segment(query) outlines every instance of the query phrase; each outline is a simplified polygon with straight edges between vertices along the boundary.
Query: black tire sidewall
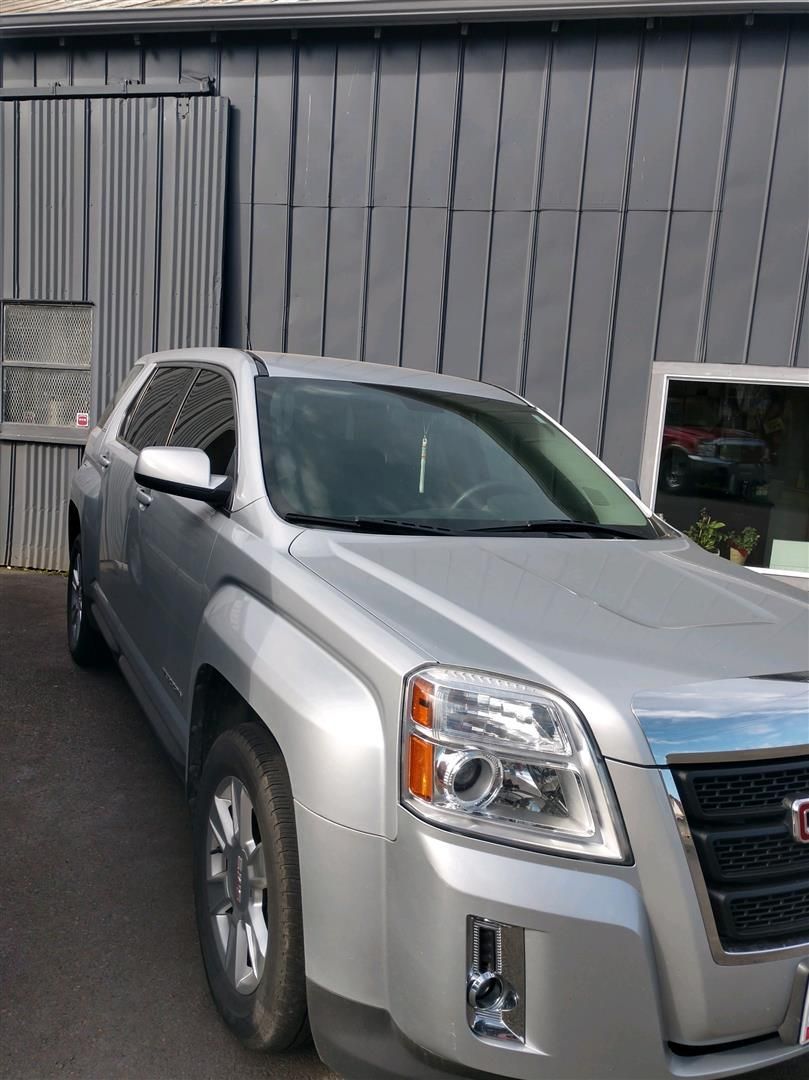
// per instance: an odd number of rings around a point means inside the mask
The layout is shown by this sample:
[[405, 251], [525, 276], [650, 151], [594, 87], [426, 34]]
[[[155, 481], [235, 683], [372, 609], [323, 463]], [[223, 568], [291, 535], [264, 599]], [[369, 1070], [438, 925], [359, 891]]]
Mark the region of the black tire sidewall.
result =
[[80, 536], [75, 536], [71, 546], [69, 556], [68, 579], [66, 594], [66, 611], [68, 648], [74, 661], [81, 666], [89, 666], [98, 662], [103, 654], [101, 640], [92, 621], [84, 585], [84, 562], [83, 558], [79, 585], [82, 598], [82, 615], [78, 634], [73, 641], [70, 626], [70, 602], [74, 567], [76, 559], [82, 552]]
[[[285, 1050], [297, 1040], [306, 1022], [300, 894], [283, 875], [283, 866], [293, 859], [297, 872], [297, 849], [279, 827], [277, 803], [292, 807], [288, 781], [279, 750], [257, 725], [230, 730], [218, 738], [207, 757], [194, 808], [193, 835], [194, 891], [198, 931], [204, 965], [212, 996], [226, 1023], [246, 1045], [256, 1049]], [[223, 968], [207, 908], [206, 868], [209, 808], [218, 784], [227, 776], [234, 776], [245, 785], [252, 801], [264, 849], [267, 884], [268, 949], [261, 981], [251, 994], [240, 994], [230, 983]], [[273, 773], [271, 777], [257, 754], [273, 756]]]

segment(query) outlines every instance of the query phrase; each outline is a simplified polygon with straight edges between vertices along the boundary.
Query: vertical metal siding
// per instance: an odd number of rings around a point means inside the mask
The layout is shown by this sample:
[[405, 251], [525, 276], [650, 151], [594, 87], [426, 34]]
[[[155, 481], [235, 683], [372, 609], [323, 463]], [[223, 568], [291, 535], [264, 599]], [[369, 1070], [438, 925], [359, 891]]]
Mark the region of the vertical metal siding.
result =
[[[809, 366], [809, 16], [643, 20], [469, 27], [467, 35], [456, 29], [355, 31], [210, 39], [190, 36], [162, 45], [6, 52], [2, 69], [5, 86], [43, 85], [54, 78], [84, 84], [208, 74], [230, 103], [222, 342], [347, 356], [478, 376], [519, 389], [558, 416], [623, 474], [637, 473], [650, 369], [654, 360]], [[118, 353], [157, 319], [160, 345], [194, 333], [199, 317], [192, 298], [149, 283], [129, 259], [149, 261], [151, 210], [132, 221], [120, 154], [110, 150], [109, 170], [127, 226], [100, 248], [91, 224], [90, 243], [100, 272], [108, 273], [116, 327], [106, 331], [112, 357], [100, 358], [101, 399], [118, 376]], [[148, 180], [162, 157], [179, 183], [205, 198], [193, 155], [222, 137], [214, 121], [177, 145], [173, 122], [152, 128], [141, 111], [139, 174]], [[154, 211], [172, 261], [188, 259], [206, 224], [190, 205], [170, 220], [165, 187]], [[4, 114], [0, 146], [8, 146], [13, 121]]]
[[520, 389], [556, 415], [623, 473], [637, 472], [649, 374], [654, 360], [805, 366], [809, 207], [809, 20], [773, 18], [608, 23], [469, 28], [470, 32], [385, 32], [378, 40], [352, 35], [224, 48], [221, 85], [239, 111], [240, 136], [233, 144], [229, 249], [233, 258], [226, 282], [226, 338], [230, 343], [340, 354], [485, 378]]
[[[0, 161], [3, 177], [0, 226], [2, 299], [90, 301], [94, 306], [93, 411], [100, 412], [137, 356], [157, 348], [218, 344], [220, 336], [224, 195], [228, 101], [223, 98], [114, 98], [22, 101], [0, 104]], [[0, 460], [0, 553], [6, 561], [32, 567], [65, 568], [65, 511], [70, 478], [78, 462], [80, 449], [33, 443], [2, 444]]]
[[11, 526], [8, 542], [8, 560], [11, 565], [43, 569], [66, 569], [67, 508], [70, 479], [80, 463], [82, 448], [18, 442], [14, 447], [11, 492], [13, 496]]

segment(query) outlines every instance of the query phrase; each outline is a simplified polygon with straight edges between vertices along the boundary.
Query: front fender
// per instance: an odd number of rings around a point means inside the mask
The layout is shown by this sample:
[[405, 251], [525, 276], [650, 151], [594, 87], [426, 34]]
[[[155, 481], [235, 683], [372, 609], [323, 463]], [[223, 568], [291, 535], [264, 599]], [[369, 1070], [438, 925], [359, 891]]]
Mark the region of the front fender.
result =
[[378, 692], [325, 648], [260, 599], [230, 584], [218, 591], [206, 609], [198, 639], [195, 672], [207, 665], [221, 673], [268, 727], [284, 754], [295, 799], [309, 810], [340, 825], [365, 832], [391, 835], [398, 791], [389, 791], [391, 770], [386, 765], [383, 710]]
[[95, 448], [101, 441], [101, 429], [95, 429], [88, 442], [82, 463], [73, 476], [70, 488], [70, 500], [78, 512], [82, 543], [82, 555], [86, 582], [91, 582], [98, 577], [101, 503], [101, 473], [96, 463]]

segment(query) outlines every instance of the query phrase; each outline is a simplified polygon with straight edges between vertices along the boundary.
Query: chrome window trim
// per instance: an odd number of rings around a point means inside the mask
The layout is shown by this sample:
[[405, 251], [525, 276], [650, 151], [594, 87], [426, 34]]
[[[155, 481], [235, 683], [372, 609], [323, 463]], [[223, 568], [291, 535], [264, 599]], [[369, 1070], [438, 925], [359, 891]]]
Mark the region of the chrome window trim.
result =
[[[652, 370], [643, 436], [639, 484], [643, 502], [654, 511], [662, 445], [662, 437], [669, 384], [673, 380], [744, 383], [783, 386], [809, 387], [809, 371], [796, 368], [772, 368], [761, 365], [710, 364], [706, 363], [654, 361]], [[809, 579], [809, 575], [801, 571], [784, 571], [773, 568], [749, 566], [750, 570], [768, 576]]]

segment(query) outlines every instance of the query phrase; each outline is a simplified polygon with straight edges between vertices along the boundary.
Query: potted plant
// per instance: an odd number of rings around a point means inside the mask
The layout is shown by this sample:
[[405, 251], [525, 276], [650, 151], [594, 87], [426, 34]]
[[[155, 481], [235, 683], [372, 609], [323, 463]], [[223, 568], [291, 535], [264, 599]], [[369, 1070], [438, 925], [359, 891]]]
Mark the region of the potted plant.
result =
[[724, 536], [728, 546], [728, 556], [730, 561], [743, 566], [760, 539], [760, 534], [753, 526], [747, 526], [737, 532], [729, 532]]
[[686, 531], [686, 535], [705, 550], [714, 553], [718, 553], [720, 542], [722, 538], [722, 531], [725, 527], [725, 523], [712, 518], [707, 509], [703, 507], [696, 522]]

